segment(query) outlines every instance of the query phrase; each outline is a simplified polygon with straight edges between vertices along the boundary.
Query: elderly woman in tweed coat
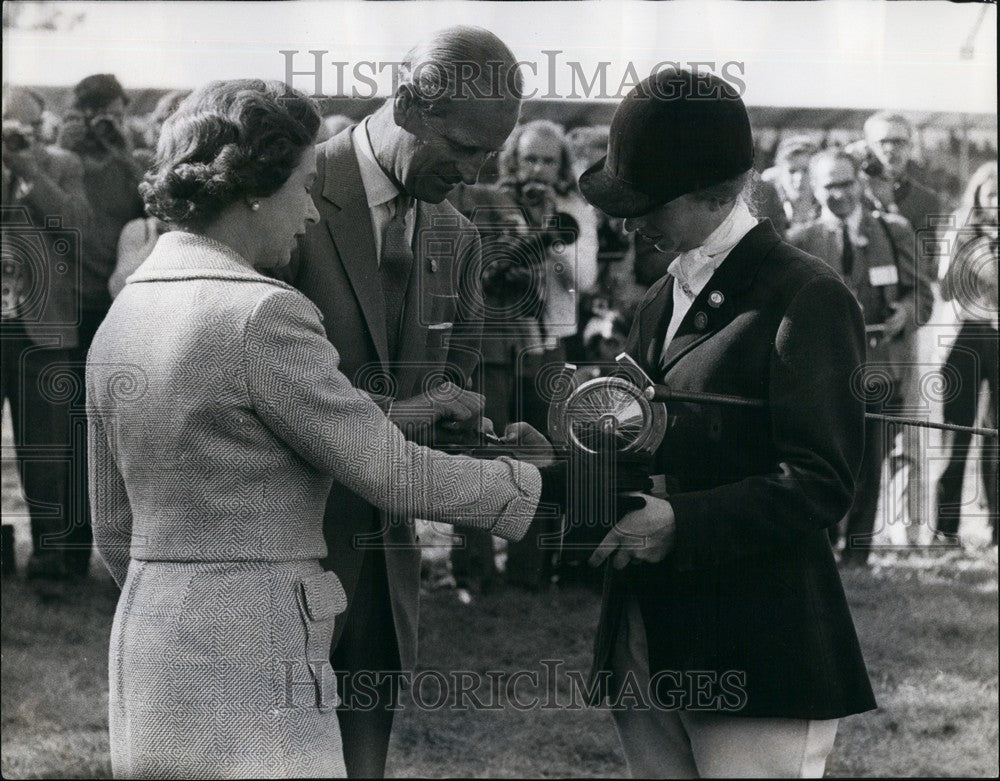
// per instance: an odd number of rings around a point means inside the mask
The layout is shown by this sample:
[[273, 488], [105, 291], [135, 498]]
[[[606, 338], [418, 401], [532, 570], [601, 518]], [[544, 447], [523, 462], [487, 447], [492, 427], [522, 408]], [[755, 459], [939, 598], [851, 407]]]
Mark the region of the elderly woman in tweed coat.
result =
[[97, 546], [122, 591], [112, 631], [109, 663], [111, 762], [118, 777], [324, 777], [345, 775], [338, 730], [336, 683], [328, 661], [335, 618], [346, 606], [339, 579], [318, 564], [326, 554], [321, 527], [324, 503], [334, 477], [382, 509], [476, 526], [510, 539], [521, 538], [529, 525], [542, 489], [540, 471], [530, 464], [504, 458], [488, 462], [442, 454], [407, 442], [376, 404], [343, 376], [316, 309], [300, 292], [256, 270], [286, 264], [297, 237], [318, 217], [308, 190], [315, 173], [313, 142], [320, 120], [312, 102], [276, 82], [214, 82], [188, 98], [164, 127], [156, 160], [142, 187], [148, 210], [176, 228], [162, 237], [150, 257], [128, 281], [94, 340], [86, 369], [91, 435], [90, 470]]

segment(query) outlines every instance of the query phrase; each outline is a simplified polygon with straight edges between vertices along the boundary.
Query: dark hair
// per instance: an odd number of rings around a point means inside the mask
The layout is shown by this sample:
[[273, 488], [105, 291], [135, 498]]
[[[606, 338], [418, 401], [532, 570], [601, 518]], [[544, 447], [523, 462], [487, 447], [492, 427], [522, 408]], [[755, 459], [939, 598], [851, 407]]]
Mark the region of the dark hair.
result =
[[756, 185], [757, 173], [752, 169], [719, 183], [695, 190], [690, 194], [693, 199], [701, 201], [718, 201], [724, 203], [731, 201], [742, 195], [749, 207], [753, 208], [756, 198]]
[[84, 78], [73, 89], [74, 96], [73, 107], [85, 111], [101, 112], [116, 99], [121, 98], [126, 105], [129, 101], [123, 87], [113, 74], [94, 74]]
[[187, 227], [204, 227], [226, 207], [244, 197], [268, 197], [281, 188], [298, 164], [304, 151], [313, 144], [320, 124], [320, 117], [315, 102], [280, 82], [257, 80], [212, 81], [186, 98], [164, 124], [160, 136], [155, 160], [139, 188], [149, 213], [165, 222]]

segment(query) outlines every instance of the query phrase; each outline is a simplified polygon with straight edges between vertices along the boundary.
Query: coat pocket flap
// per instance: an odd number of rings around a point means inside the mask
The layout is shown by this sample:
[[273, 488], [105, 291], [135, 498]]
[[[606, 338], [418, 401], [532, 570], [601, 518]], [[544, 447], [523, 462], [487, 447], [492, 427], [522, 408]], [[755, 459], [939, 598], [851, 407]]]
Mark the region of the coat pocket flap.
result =
[[330, 571], [326, 571], [302, 579], [301, 584], [304, 602], [309, 619], [313, 621], [323, 621], [332, 619], [346, 610], [347, 604], [346, 594], [336, 574]]

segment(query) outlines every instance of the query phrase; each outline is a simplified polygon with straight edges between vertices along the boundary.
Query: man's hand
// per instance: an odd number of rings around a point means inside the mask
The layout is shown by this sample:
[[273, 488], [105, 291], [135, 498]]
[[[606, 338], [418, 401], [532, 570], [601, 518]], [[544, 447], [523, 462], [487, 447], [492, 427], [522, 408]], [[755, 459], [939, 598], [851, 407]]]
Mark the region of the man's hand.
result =
[[34, 139], [35, 132], [32, 127], [13, 119], [5, 119], [3, 130], [3, 164], [14, 175], [24, 180], [32, 180], [38, 172], [39, 166]]
[[27, 150], [16, 152], [4, 152], [3, 164], [13, 175], [26, 182], [33, 182], [38, 176], [40, 168], [36, 156], [32, 148]]
[[445, 382], [428, 391], [408, 399], [393, 402], [389, 416], [390, 420], [398, 425], [405, 423], [410, 424], [430, 425], [445, 421], [455, 421], [459, 422], [476, 421], [481, 417], [486, 399], [480, 394], [463, 389], [451, 382]]
[[645, 500], [645, 507], [628, 513], [611, 529], [589, 559], [589, 565], [597, 567], [611, 555], [612, 565], [617, 569], [622, 569], [633, 560], [650, 563], [661, 562], [674, 546], [675, 530], [675, 518], [670, 502], [644, 494], [638, 494]]
[[517, 422], [507, 425], [503, 436], [498, 439], [498, 444], [502, 446], [509, 446], [515, 450], [515, 457], [539, 467], [549, 466], [554, 460], [554, 451], [548, 439], [529, 424], [525, 422]]
[[124, 151], [128, 149], [127, 132], [118, 117], [111, 115], [103, 114], [92, 117], [89, 124], [94, 138], [108, 151]]
[[906, 327], [910, 314], [910, 307], [901, 304], [896, 306], [893, 312], [886, 320], [884, 324], [884, 333], [886, 338], [891, 340], [900, 335]]
[[87, 126], [86, 121], [82, 114], [76, 111], [69, 111], [64, 117], [59, 130], [58, 143], [60, 147], [73, 151], [78, 151], [83, 145], [87, 136]]

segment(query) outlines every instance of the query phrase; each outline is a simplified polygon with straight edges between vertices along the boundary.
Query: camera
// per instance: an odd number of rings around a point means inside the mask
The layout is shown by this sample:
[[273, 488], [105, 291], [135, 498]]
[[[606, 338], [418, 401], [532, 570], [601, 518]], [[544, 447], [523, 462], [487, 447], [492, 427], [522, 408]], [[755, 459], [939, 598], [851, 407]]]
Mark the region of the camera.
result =
[[[540, 225], [532, 226], [522, 207], [511, 205], [491, 205], [475, 207], [470, 216], [472, 226], [459, 227], [457, 217], [437, 217], [428, 228], [421, 230], [418, 240], [424, 257], [428, 258], [432, 269], [454, 275], [452, 290], [457, 291], [457, 298], [467, 305], [480, 299], [480, 289], [483, 303], [480, 311], [471, 313], [471, 319], [490, 321], [489, 336], [504, 335], [505, 325], [513, 335], [521, 329], [516, 320], [537, 319], [544, 301], [546, 263], [567, 264], [575, 270], [575, 244], [580, 227], [572, 216], [562, 213], [551, 214]], [[421, 295], [421, 322], [432, 324], [443, 319], [434, 295]], [[478, 240], [481, 244], [481, 262], [477, 269], [470, 264], [455, 269], [452, 264], [463, 252], [469, 250]]]
[[551, 189], [547, 184], [536, 181], [519, 182], [516, 187], [517, 201], [525, 206], [534, 207], [541, 206], [551, 199]]
[[879, 178], [883, 177], [885, 170], [884, 164], [875, 156], [868, 144], [865, 140], [859, 140], [845, 146], [844, 151], [856, 160], [859, 170], [870, 178]]
[[129, 147], [118, 120], [114, 116], [103, 114], [88, 116], [78, 110], [70, 110], [64, 118], [60, 131], [59, 143], [62, 147], [78, 153], [124, 151]]
[[8, 121], [3, 124], [2, 139], [4, 152], [17, 153], [25, 151], [31, 147], [33, 134], [21, 124], [13, 121]]
[[15, 317], [23, 322], [51, 326], [58, 330], [77, 326], [80, 317], [78, 296], [74, 293], [79, 289], [81, 235], [79, 230], [63, 227], [61, 217], [47, 216], [42, 225], [34, 225], [26, 208], [4, 206], [0, 212], [0, 224], [2, 228], [2, 287], [4, 320]]

